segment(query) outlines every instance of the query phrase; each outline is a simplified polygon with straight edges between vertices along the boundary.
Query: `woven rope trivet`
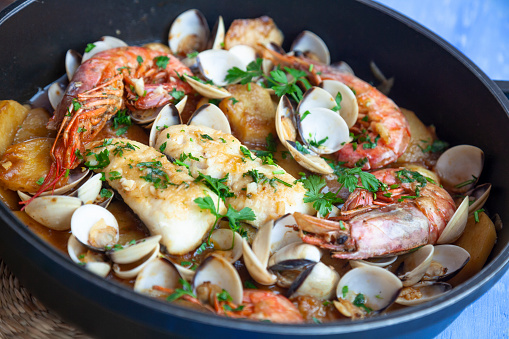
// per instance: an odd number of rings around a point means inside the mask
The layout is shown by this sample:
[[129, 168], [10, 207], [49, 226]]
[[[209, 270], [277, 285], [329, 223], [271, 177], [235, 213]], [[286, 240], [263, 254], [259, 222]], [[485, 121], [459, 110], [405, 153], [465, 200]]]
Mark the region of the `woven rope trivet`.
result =
[[72, 326], [65, 323], [57, 315], [45, 308], [30, 292], [20, 285], [18, 280], [11, 272], [0, 258], [0, 338], [31, 338], [90, 338]]

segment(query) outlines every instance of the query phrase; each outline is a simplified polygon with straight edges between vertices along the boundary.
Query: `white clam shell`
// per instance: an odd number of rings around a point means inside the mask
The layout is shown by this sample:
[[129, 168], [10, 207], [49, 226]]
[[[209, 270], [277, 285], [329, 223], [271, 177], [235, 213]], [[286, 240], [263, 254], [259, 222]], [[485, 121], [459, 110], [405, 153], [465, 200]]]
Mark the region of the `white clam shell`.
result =
[[65, 64], [66, 72], [69, 82], [72, 78], [77, 69], [81, 63], [82, 59], [82, 56], [76, 51], [71, 49], [67, 51], [65, 59]]
[[[404, 288], [401, 293], [401, 295], [397, 298], [396, 303], [407, 306], [412, 306], [416, 305], [433, 300], [449, 292], [453, 288], [450, 284], [439, 282], [423, 282], [413, 286]], [[412, 298], [406, 299], [405, 296], [407, 291], [411, 291], [413, 290], [417, 290], [421, 293], [421, 298], [417, 297], [416, 293], [411, 293]]]
[[446, 244], [451, 243], [458, 239], [461, 235], [465, 229], [468, 218], [468, 214], [469, 200], [467, 195], [464, 199], [453, 215], [444, 229], [437, 241], [438, 244]]
[[254, 48], [250, 46], [244, 45], [235, 45], [228, 50], [229, 52], [230, 53], [236, 56], [241, 60], [242, 64], [242, 69], [246, 69], [248, 65], [249, 64], [254, 61], [256, 61], [256, 52]]
[[69, 255], [72, 261], [78, 264], [83, 265], [84, 268], [102, 277], [106, 277], [111, 269], [111, 264], [108, 262], [92, 262], [82, 263], [79, 258], [79, 256], [85, 253], [88, 249], [81, 244], [72, 234], [69, 238], [67, 247]]
[[[335, 152], [342, 148], [346, 143], [350, 142], [350, 138], [349, 129], [343, 118], [335, 112], [329, 109], [315, 107], [308, 110], [309, 114], [307, 117], [300, 121], [300, 130], [301, 138], [309, 144], [309, 148], [319, 154], [330, 154]], [[320, 146], [314, 145], [310, 141], [319, 142]]]
[[232, 302], [239, 305], [242, 303], [243, 295], [243, 288], [241, 279], [237, 271], [229, 262], [222, 258], [213, 255], [206, 258], [197, 269], [193, 281], [193, 287], [195, 295], [196, 293], [196, 288], [205, 282], [209, 282], [220, 287], [228, 292], [232, 298]]
[[149, 147], [155, 147], [156, 140], [159, 133], [167, 127], [175, 125], [181, 124], [181, 118], [178, 109], [172, 104], [167, 104], [160, 110], [152, 125], [149, 137]]
[[231, 93], [225, 89], [208, 83], [203, 83], [194, 79], [187, 75], [183, 75], [189, 85], [201, 95], [207, 98], [214, 99], [221, 99], [226, 98], [231, 96]]
[[239, 260], [242, 255], [242, 237], [237, 232], [233, 232], [228, 229], [217, 229], [212, 232], [210, 239], [214, 246], [214, 250], [213, 254], [216, 256], [221, 256], [232, 264]]
[[213, 39], [211, 43], [210, 49], [222, 49], [224, 45], [225, 31], [224, 21], [222, 16], [219, 16], [217, 21], [212, 31], [211, 36]]
[[420, 281], [428, 269], [432, 261], [434, 253], [434, 245], [427, 245], [423, 247], [412, 253], [408, 254], [398, 270], [398, 277], [402, 282], [404, 287], [411, 286], [415, 284]]
[[134, 285], [134, 291], [150, 295], [153, 290], [153, 286], [159, 286], [170, 289], [178, 288], [180, 285], [179, 279], [181, 279], [181, 276], [173, 263], [164, 258], [156, 258], [145, 265], [145, 267], [139, 272]]
[[288, 98], [285, 95], [281, 97], [276, 110], [275, 125], [277, 134], [282, 144], [287, 148], [287, 141], [296, 141], [297, 131], [294, 119], [295, 119], [293, 109], [291, 104]]
[[136, 277], [143, 269], [149, 263], [159, 255], [160, 246], [158, 242], [156, 247], [148, 254], [137, 262], [140, 263], [133, 268], [131, 268], [131, 264], [127, 264], [125, 268], [123, 264], [113, 264], [113, 270], [115, 275], [122, 279], [130, 279]]
[[352, 268], [354, 268], [358, 267], [362, 265], [367, 265], [381, 267], [385, 267], [393, 263], [397, 260], [398, 256], [389, 256], [391, 257], [373, 258], [363, 260], [359, 259], [355, 260], [349, 260], [349, 263]]
[[338, 284], [336, 293], [338, 298], [342, 298], [353, 302], [358, 294], [363, 294], [365, 298], [365, 305], [375, 311], [381, 312], [391, 305], [397, 298], [402, 288], [402, 283], [394, 274], [382, 268], [373, 266], [360, 266], [349, 271], [341, 278]]
[[[440, 156], [434, 168], [438, 175], [443, 186], [447, 189], [456, 192], [465, 192], [474, 186], [477, 180], [472, 177], [479, 178], [483, 168], [484, 158], [484, 154], [482, 150], [477, 147], [469, 145], [458, 145], [447, 150]], [[462, 185], [462, 187], [456, 187], [468, 181], [473, 179], [473, 182], [467, 185]]]
[[330, 64], [330, 53], [327, 46], [323, 40], [319, 36], [312, 32], [306, 30], [301, 33], [294, 41], [291, 47], [291, 51], [299, 51], [306, 54], [311, 53], [322, 63], [328, 65]]
[[423, 278], [424, 280], [447, 281], [453, 277], [467, 264], [470, 259], [470, 255], [468, 251], [458, 246], [452, 245], [436, 245], [434, 248], [434, 252], [432, 260], [433, 261], [431, 267], [435, 263], [444, 269], [439, 275], [430, 267]]
[[60, 103], [64, 96], [66, 85], [62, 84], [64, 83], [55, 82], [49, 87], [48, 92], [48, 98], [53, 109], [56, 109], [57, 107]]
[[280, 263], [289, 260], [294, 260], [303, 259], [312, 261], [319, 262], [322, 255], [321, 250], [316, 246], [304, 243], [300, 243], [296, 242], [288, 245], [280, 249], [271, 256], [268, 262], [269, 267]]
[[103, 174], [99, 173], [94, 175], [87, 180], [83, 185], [78, 188], [76, 192], [76, 196], [83, 201], [84, 204], [89, 204], [94, 202], [99, 194], [101, 190], [102, 186], [102, 175]]
[[72, 222], [71, 221], [73, 214], [82, 204], [81, 200], [77, 198], [66, 196], [44, 196], [36, 198], [29, 204], [25, 207], [25, 211], [30, 217], [48, 228], [59, 231], [68, 230], [71, 226]]
[[189, 125], [201, 126], [205, 126], [220, 131], [224, 133], [231, 134], [231, 129], [230, 124], [223, 111], [213, 104], [208, 103], [201, 106], [193, 113], [188, 122]]
[[195, 271], [189, 268], [187, 268], [177, 264], [174, 265], [183, 279], [189, 282], [192, 282], [193, 279], [195, 274]]
[[475, 212], [475, 211], [481, 209], [487, 200], [490, 194], [492, 185], [488, 183], [477, 186], [468, 192], [467, 191], [467, 195], [471, 198], [469, 198], [472, 203], [469, 207], [468, 211], [470, 215], [471, 214]]
[[102, 36], [100, 40], [110, 45], [111, 48], [126, 47], [128, 46], [128, 44], [122, 40], [118, 38], [111, 36]]
[[277, 281], [277, 277], [273, 274], [268, 271], [266, 267], [267, 261], [264, 263], [260, 262], [260, 260], [253, 251], [250, 246], [246, 239], [243, 239], [243, 258], [247, 269], [250, 275], [254, 280], [260, 284], [265, 285], [272, 285]]
[[202, 74], [207, 80], [211, 80], [216, 86], [226, 86], [228, 83], [225, 79], [228, 70], [234, 67], [237, 67], [245, 70], [243, 61], [235, 55], [225, 50], [207, 50], [200, 53], [197, 58], [199, 68]]
[[314, 153], [311, 150], [309, 154], [300, 153], [294, 145], [296, 143], [287, 142], [287, 148], [292, 156], [300, 165], [309, 170], [316, 173], [323, 174], [332, 174], [333, 170], [325, 160]]
[[326, 265], [320, 262], [319, 262], [302, 272], [295, 280], [290, 287], [287, 293], [288, 298], [303, 295], [311, 296], [321, 300], [328, 300], [333, 298], [335, 294], [337, 285], [340, 278], [339, 274], [333, 269]]
[[347, 86], [339, 81], [333, 80], [324, 80], [321, 85], [324, 90], [331, 94], [332, 97], [335, 98], [339, 92], [342, 98], [340, 104], [341, 108], [338, 112], [345, 121], [349, 128], [353, 126], [356, 123], [358, 115], [358, 103], [355, 95], [351, 89]]
[[136, 241], [135, 244], [131, 245], [125, 246], [121, 249], [113, 249], [108, 252], [108, 254], [113, 262], [119, 264], [126, 264], [133, 263], [141, 259], [151, 252], [157, 247], [159, 242], [161, 238], [161, 235], [156, 235]]
[[82, 62], [83, 63], [89, 59], [96, 54], [110, 49], [113, 48], [107, 41], [97, 41], [93, 43], [95, 47], [94, 47], [90, 50], [88, 52], [84, 52], [81, 63]]
[[168, 44], [171, 50], [175, 54], [181, 54], [187, 51], [192, 50], [202, 51], [206, 46], [210, 32], [207, 22], [203, 14], [199, 11], [195, 9], [191, 9], [184, 12], [179, 15], [172, 24], [168, 36]]
[[84, 245], [92, 249], [99, 251], [105, 250], [102, 248], [96, 248], [91, 245], [89, 241], [89, 237], [90, 231], [94, 225], [103, 219], [106, 224], [107, 225], [116, 229], [116, 233], [114, 237], [114, 243], [117, 243], [119, 238], [119, 226], [117, 221], [113, 214], [106, 209], [100, 206], [92, 204], [88, 204], [82, 206], [74, 211], [71, 220], [71, 230], [73, 235]]
[[297, 108], [297, 111], [302, 119], [303, 114], [312, 108], [320, 107], [330, 109], [335, 108], [336, 104], [334, 97], [327, 91], [319, 87], [312, 87], [304, 93], [304, 95]]
[[43, 192], [40, 196], [59, 195], [63, 195], [67, 193], [73, 189], [77, 186], [86, 178], [90, 171], [87, 169], [83, 171], [80, 167], [70, 171], [68, 178], [68, 183], [63, 186], [56, 189]]

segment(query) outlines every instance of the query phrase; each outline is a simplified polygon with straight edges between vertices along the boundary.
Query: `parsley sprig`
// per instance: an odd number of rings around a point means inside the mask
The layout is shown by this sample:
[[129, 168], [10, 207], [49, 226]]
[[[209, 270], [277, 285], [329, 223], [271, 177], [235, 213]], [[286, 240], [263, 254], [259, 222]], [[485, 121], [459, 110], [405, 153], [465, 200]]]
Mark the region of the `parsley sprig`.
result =
[[172, 302], [180, 298], [185, 295], [188, 295], [196, 299], [196, 295], [194, 294], [191, 286], [190, 283], [183, 279], [179, 279], [179, 281], [182, 285], [182, 289], [178, 288], [176, 289], [174, 293], [167, 297], [167, 301]]
[[343, 203], [343, 200], [332, 192], [322, 193], [322, 189], [326, 186], [325, 179], [319, 176], [315, 175], [311, 175], [302, 180], [303, 186], [308, 190], [305, 194], [304, 203], [313, 203], [313, 207], [318, 211], [321, 216], [325, 216], [331, 212], [333, 205]]

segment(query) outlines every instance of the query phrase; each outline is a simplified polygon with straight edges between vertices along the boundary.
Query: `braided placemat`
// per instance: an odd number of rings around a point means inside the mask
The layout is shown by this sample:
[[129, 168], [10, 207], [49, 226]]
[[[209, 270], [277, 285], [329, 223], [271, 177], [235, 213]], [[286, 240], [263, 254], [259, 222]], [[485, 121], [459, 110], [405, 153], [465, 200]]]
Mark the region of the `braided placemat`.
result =
[[0, 338], [38, 338], [91, 338], [71, 325], [64, 323], [59, 316], [47, 309], [27, 290], [21, 286], [18, 280], [0, 258]]

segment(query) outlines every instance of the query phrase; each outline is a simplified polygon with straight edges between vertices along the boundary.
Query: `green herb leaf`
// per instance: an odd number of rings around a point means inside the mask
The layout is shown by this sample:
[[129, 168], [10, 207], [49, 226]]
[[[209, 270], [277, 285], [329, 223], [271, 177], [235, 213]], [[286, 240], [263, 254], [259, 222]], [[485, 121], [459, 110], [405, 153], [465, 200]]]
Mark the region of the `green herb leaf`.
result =
[[143, 63], [143, 59], [139, 54], [136, 59], [139, 65], [141, 65]]
[[188, 295], [196, 299], [196, 295], [192, 292], [192, 288], [190, 284], [185, 280], [183, 279], [179, 279], [179, 282], [182, 284], [183, 288], [181, 289], [177, 288], [174, 293], [167, 297], [167, 301], [172, 302], [180, 298], [185, 295]]
[[159, 67], [161, 69], [166, 69], [169, 61], [169, 57], [167, 56], [158, 56], [153, 59], [155, 60], [157, 67]]
[[303, 179], [302, 182], [307, 191], [305, 194], [304, 202], [308, 203], [312, 202], [315, 209], [319, 212], [321, 216], [325, 216], [332, 211], [332, 206], [343, 202], [343, 200], [331, 192], [321, 193], [321, 190], [326, 186], [325, 179], [319, 176], [315, 175], [311, 175], [308, 177]]
[[109, 154], [109, 150], [107, 149], [102, 150], [99, 154], [93, 153], [94, 156], [96, 161], [95, 162], [89, 161], [85, 162], [85, 166], [92, 170], [98, 169], [102, 169], [106, 167], [110, 164]]
[[102, 188], [100, 192], [100, 196], [103, 198], [108, 198], [112, 196], [113, 194], [112, 192], [105, 188]]
[[96, 45], [92, 43], [88, 43], [85, 49], [85, 53], [90, 52], [94, 47], [95, 49]]

